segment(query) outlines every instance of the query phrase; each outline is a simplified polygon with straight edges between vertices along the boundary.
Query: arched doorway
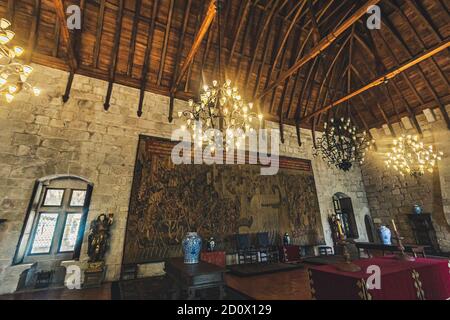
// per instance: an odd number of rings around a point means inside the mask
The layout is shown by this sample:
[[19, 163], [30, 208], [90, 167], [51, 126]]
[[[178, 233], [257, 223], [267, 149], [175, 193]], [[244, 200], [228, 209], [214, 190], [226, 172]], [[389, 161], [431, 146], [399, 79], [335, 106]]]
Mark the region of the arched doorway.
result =
[[343, 193], [336, 193], [333, 197], [333, 201], [335, 213], [341, 221], [343, 229], [344, 234], [347, 239], [355, 239], [359, 238], [359, 235], [356, 222], [355, 215], [353, 209], [352, 201], [350, 197]]

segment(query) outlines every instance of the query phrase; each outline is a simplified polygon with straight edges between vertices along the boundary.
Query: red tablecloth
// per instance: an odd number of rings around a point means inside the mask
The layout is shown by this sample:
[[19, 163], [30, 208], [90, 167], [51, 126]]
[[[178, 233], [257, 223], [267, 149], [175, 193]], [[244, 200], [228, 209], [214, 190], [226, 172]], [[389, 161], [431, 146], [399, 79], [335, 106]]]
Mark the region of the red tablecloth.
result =
[[202, 252], [201, 253], [201, 261], [202, 261], [222, 267], [226, 267], [226, 253], [223, 251], [218, 251], [208, 252], [204, 251]]
[[299, 261], [301, 259], [300, 252], [300, 246], [294, 245], [284, 245], [279, 248], [280, 258], [281, 261], [286, 263], [291, 262]]
[[[361, 272], [352, 273], [344, 272], [337, 270], [335, 266], [331, 265], [312, 267], [309, 270], [311, 289], [313, 295], [316, 299], [323, 300], [421, 300], [445, 300], [450, 298], [450, 262], [446, 260], [426, 259], [419, 258], [412, 262], [398, 260], [392, 257], [377, 258], [358, 260], [353, 262], [363, 268]], [[367, 273], [368, 266], [380, 266], [381, 276], [381, 289], [367, 289], [366, 282], [372, 273]]]

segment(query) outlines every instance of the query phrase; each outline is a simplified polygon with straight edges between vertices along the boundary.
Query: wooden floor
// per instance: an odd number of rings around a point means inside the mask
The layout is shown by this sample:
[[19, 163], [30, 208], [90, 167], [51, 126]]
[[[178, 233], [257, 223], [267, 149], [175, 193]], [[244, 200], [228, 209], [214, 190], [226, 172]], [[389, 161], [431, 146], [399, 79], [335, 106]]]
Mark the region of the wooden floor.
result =
[[312, 299], [311, 295], [307, 268], [290, 271], [249, 277], [240, 277], [228, 274], [226, 276], [226, 280], [227, 286], [256, 300], [310, 300]]
[[56, 289], [37, 291], [30, 292], [16, 293], [8, 295], [0, 295], [0, 300], [111, 300], [111, 283], [106, 283], [98, 288], [92, 288], [80, 290]]
[[[289, 271], [248, 277], [240, 277], [229, 274], [226, 274], [226, 284], [234, 290], [252, 299], [259, 300], [311, 300], [308, 274], [306, 268]], [[57, 289], [18, 293], [0, 296], [0, 300], [111, 300], [111, 284], [107, 283], [99, 288], [95, 288], [79, 290]]]

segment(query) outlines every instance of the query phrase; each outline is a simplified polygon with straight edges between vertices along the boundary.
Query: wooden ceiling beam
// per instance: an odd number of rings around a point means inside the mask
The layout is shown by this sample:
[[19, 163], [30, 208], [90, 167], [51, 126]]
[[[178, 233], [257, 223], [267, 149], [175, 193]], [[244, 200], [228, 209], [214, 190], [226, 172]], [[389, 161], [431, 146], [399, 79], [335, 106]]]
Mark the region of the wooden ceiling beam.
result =
[[[409, 118], [412, 122], [417, 131], [420, 135], [421, 137], [423, 134], [421, 128], [413, 111], [407, 100], [404, 96], [402, 92], [393, 81], [392, 84], [397, 94], [402, 100], [405, 106], [408, 113]], [[389, 83], [386, 83], [386, 89], [390, 98], [392, 102], [393, 100], [392, 95], [389, 88]]]
[[93, 61], [93, 68], [98, 68], [99, 55], [100, 51], [101, 41], [103, 28], [105, 11], [105, 6], [106, 0], [101, 0], [100, 2], [99, 11], [97, 15], [96, 37], [95, 46], [94, 44]]
[[245, 6], [240, 6], [240, 10], [238, 18], [238, 24], [234, 33], [234, 34], [230, 51], [229, 56], [227, 62], [227, 66], [228, 68], [231, 64], [235, 51], [237, 47], [239, 36], [244, 26], [245, 17], [247, 17], [247, 16], [252, 4], [252, 0], [246, 0]]
[[[204, 20], [205, 10], [205, 1], [202, 1], [200, 5], [200, 11], [199, 9], [200, 14], [198, 14], [196, 21], [194, 36], [191, 38], [195, 39], [195, 37], [198, 32], [202, 22]], [[189, 66], [187, 72], [185, 84], [184, 88], [184, 92], [188, 92], [190, 88], [190, 84], [192, 71], [193, 66], [195, 63], [195, 57], [196, 59], [195, 55], [194, 58], [192, 62]]]
[[25, 59], [26, 63], [30, 63], [32, 59], [32, 56], [35, 50], [37, 42], [38, 34], [41, 9], [41, 0], [36, 0], [34, 1], [35, 3], [33, 9], [33, 19], [31, 23], [30, 31], [28, 39], [28, 51], [27, 55]]
[[319, 26], [317, 21], [316, 16], [313, 5], [312, 0], [308, 0], [308, 8], [311, 19], [312, 28], [313, 32], [313, 41], [314, 45], [317, 45], [321, 39], [322, 37]]
[[[245, 45], [249, 42], [253, 48], [254, 45], [253, 42], [255, 41], [255, 37], [253, 37], [253, 41], [247, 39], [251, 37], [252, 25], [256, 22], [258, 25], [261, 19], [257, 20], [256, 17], [256, 13], [254, 9], [252, 8], [249, 13], [249, 16], [248, 21], [245, 27], [243, 41], [242, 40], [241, 51], [241, 56], [239, 56], [237, 65], [235, 73], [235, 81], [237, 82], [240, 78], [241, 73], [243, 68], [241, 68], [242, 64], [242, 58], [245, 53]], [[247, 60], [251, 60], [251, 56], [250, 58]]]
[[160, 62], [160, 67], [158, 73], [157, 81], [157, 85], [161, 85], [162, 78], [163, 76], [166, 59], [168, 44], [170, 34], [170, 30], [172, 25], [172, 21], [174, 12], [175, 0], [170, 0], [170, 5], [164, 35], [163, 48], [161, 53]]
[[68, 59], [68, 63], [72, 72], [75, 72], [78, 66], [78, 64], [75, 53], [74, 54], [73, 42], [67, 25], [64, 5], [62, 0], [54, 0], [53, 2], [55, 9], [57, 17], [58, 22], [61, 30], [61, 35], [65, 45], [67, 53]]
[[[178, 44], [177, 53], [175, 60], [175, 70], [173, 74], [172, 83], [174, 82], [177, 75], [179, 71], [179, 64], [180, 62], [183, 49], [183, 45], [190, 14], [192, 2], [192, 0], [188, 0], [186, 3], [184, 19], [180, 36]], [[173, 121], [174, 96], [172, 94], [170, 97], [169, 111], [169, 115], [168, 119], [170, 123]]]
[[302, 1], [304, 2], [299, 2], [297, 6], [296, 5], [297, 10], [295, 15], [285, 33], [280, 44], [277, 52], [272, 65], [271, 72], [269, 72], [269, 78], [278, 62], [282, 52], [282, 49], [285, 45], [294, 27], [301, 17], [303, 12], [303, 10], [306, 4], [306, 0]]
[[216, 15], [217, 11], [215, 0], [210, 0], [210, 1], [205, 18], [195, 38], [192, 46], [187, 56], [173, 85], [171, 89], [172, 94], [176, 92], [179, 85], [186, 73], [190, 64], [191, 64], [199, 48]]
[[[281, 38], [277, 36], [277, 35], [282, 33], [284, 28], [284, 22], [282, 19], [278, 19], [278, 22], [273, 24], [273, 27], [276, 32], [273, 36], [272, 33], [267, 33], [265, 42], [262, 46], [266, 49], [263, 52], [263, 56], [258, 69], [256, 81], [253, 90], [252, 96], [252, 100], [254, 100], [257, 93], [261, 84], [261, 79], [263, 71], [265, 65], [270, 51], [271, 53], [269, 63], [269, 72], [266, 78], [266, 85], [272, 73], [278, 66], [278, 62], [274, 61], [278, 52], [282, 53], [281, 57], [282, 61], [287, 49], [285, 45], [281, 45]], [[271, 51], [269, 48], [269, 43], [270, 39], [269, 35], [272, 35], [273, 41]], [[278, 70], [283, 70], [283, 62], [281, 62], [280, 68]], [[264, 101], [260, 101], [260, 106], [264, 106]], [[271, 112], [271, 108], [269, 108], [269, 112]], [[272, 101], [273, 103], [273, 96]]]
[[148, 78], [148, 73], [150, 68], [151, 58], [151, 53], [153, 45], [153, 40], [156, 23], [155, 23], [159, 8], [159, 0], [155, 0], [153, 4], [152, 15], [149, 24], [149, 30], [147, 36], [147, 40], [145, 53], [144, 58], [144, 64], [141, 71], [140, 92], [139, 100], [138, 109], [137, 113], [138, 117], [141, 117], [143, 112], [143, 105], [145, 94], [145, 90], [147, 86]]
[[110, 106], [110, 101], [112, 94], [113, 85], [115, 80], [116, 71], [118, 59], [118, 54], [119, 50], [121, 33], [122, 27], [123, 14], [124, 2], [126, 0], [119, 0], [119, 6], [117, 14], [114, 38], [114, 42], [112, 50], [111, 63], [109, 70], [109, 75], [107, 92], [104, 105], [104, 110], [108, 110]]
[[272, 82], [257, 98], [258, 100], [270, 92], [297, 71], [308, 62], [318, 56], [321, 52], [325, 50], [343, 33], [348, 29], [357, 21], [364, 15], [367, 13], [367, 9], [371, 6], [375, 5], [381, 1], [379, 0], [369, 0], [359, 9], [347, 20], [336, 28], [335, 30], [323, 38], [317, 45], [313, 47], [307, 55], [302, 58], [288, 70], [280, 75], [279, 78]]
[[10, 24], [14, 24], [15, 10], [15, 0], [8, 0], [7, 5], [7, 19], [12, 23]]
[[384, 75], [374, 80], [368, 84], [362, 87], [348, 95], [316, 111], [302, 119], [301, 122], [305, 122], [318, 115], [319, 114], [329, 110], [343, 103], [364, 92], [382, 84], [389, 80], [394, 78], [398, 75], [403, 73], [403, 72], [437, 54], [450, 47], [450, 40], [447, 39], [441, 44], [432, 48], [399, 66], [395, 70], [391, 71]]
[[264, 22], [262, 27], [259, 31], [258, 36], [254, 40], [252, 49], [253, 55], [247, 70], [245, 81], [246, 85], [247, 84], [255, 66], [258, 53], [258, 49], [262, 42], [263, 36], [266, 36], [266, 30], [271, 22], [276, 12], [277, 12], [288, 2], [286, 0], [279, 6], [278, 6], [281, 0], [274, 0], [274, 3], [269, 12], [264, 11]]
[[[297, 88], [301, 75], [301, 71], [298, 71], [294, 81], [294, 86], [291, 95], [287, 110], [287, 114], [286, 118], [290, 118], [294, 98], [295, 94], [295, 88]], [[299, 51], [298, 51], [296, 59], [290, 65], [294, 65], [296, 61], [300, 59], [300, 58], [303, 54], [309, 39], [312, 35], [312, 29], [310, 29]], [[320, 20], [328, 9], [330, 7], [326, 6], [318, 15], [317, 19], [318, 19], [319, 22]], [[310, 20], [307, 20], [309, 21], [305, 24], [305, 28], [302, 29], [302, 33], [310, 22]], [[327, 5], [331, 5], [334, 2], [330, 1]], [[266, 89], [270, 80], [269, 78], [268, 81], [266, 85]], [[300, 132], [300, 128], [298, 126], [297, 131]], [[341, 3], [338, 7], [342, 6], [343, 2], [341, 2]], [[299, 145], [301, 145], [301, 143], [299, 140]], [[290, 79], [291, 77], [287, 78]], [[300, 141], [300, 136], [299, 139]]]
[[140, 20], [139, 18], [140, 16], [142, 0], [136, 0], [135, 5], [135, 9], [132, 28], [132, 32], [130, 42], [128, 55], [127, 72], [127, 76], [131, 76], [133, 68], [133, 64], [135, 51], [136, 47], [136, 41], [138, 30], [138, 25]]
[[[448, 129], [450, 130], [450, 118], [447, 112], [445, 107], [441, 101], [436, 91], [425, 74], [421, 66], [417, 65], [416, 69], [419, 74], [423, 80], [428, 90], [431, 94], [433, 98], [438, 106], [441, 112], [446, 123]], [[404, 51], [407, 53], [408, 58], [410, 58], [414, 55], [407, 45], [405, 41], [389, 20], [384, 22], [387, 24], [390, 31], [399, 42]], [[406, 21], [413, 33], [422, 45], [425, 50], [425, 45], [414, 29], [410, 22], [400, 9], [397, 7], [397, 13]], [[437, 70], [441, 77], [444, 83], [448, 84], [446, 77], [443, 75], [441, 70], [435, 61], [433, 56], [430, 60]], [[420, 104], [424, 104], [423, 99]]]
[[[302, 103], [303, 101], [303, 88], [299, 96], [299, 101], [298, 99], [297, 105], [296, 112], [294, 116], [295, 118], [295, 122], [297, 126], [300, 126], [300, 122], [299, 120], [302, 116], [306, 114], [307, 109], [307, 105], [305, 106], [305, 110], [303, 111], [303, 115], [301, 110], [303, 107]], [[341, 20], [336, 23], [336, 25], [340, 25], [345, 19], [347, 19], [349, 12], [353, 9], [353, 5], [352, 7], [349, 11]], [[312, 36], [314, 31], [312, 27], [309, 32], [308, 37], [305, 41], [304, 46], [308, 41], [308, 39]], [[324, 9], [321, 14], [318, 15], [317, 19], [320, 20], [321, 16], [328, 8], [324, 8]], [[288, 110], [288, 117], [289, 117], [291, 106], [290, 106]], [[297, 59], [297, 61], [300, 57], [300, 54]], [[298, 71], [298, 74], [300, 74], [300, 71]], [[302, 51], [302, 53], [304, 49], [303, 47]], [[336, 45], [339, 46], [339, 43]], [[303, 84], [304, 88], [305, 84]], [[346, 43], [346, 41], [343, 42]], [[345, 45], [342, 46], [345, 47]]]
[[[428, 79], [425, 75], [420, 65], [418, 64], [415, 69], [419, 74], [422, 78], [427, 88], [441, 111], [448, 129], [450, 129], [450, 120], [449, 116], [445, 107], [440, 100], [436, 92]], [[398, 32], [394, 28], [389, 20], [382, 22], [385, 23], [391, 33], [397, 40], [400, 44], [403, 50], [406, 51], [408, 58], [411, 59], [412, 53]], [[424, 104], [424, 101], [417, 90], [414, 86], [409, 77], [403, 74], [405, 80], [419, 101], [421, 105]], [[381, 36], [386, 46], [397, 64], [399, 63], [399, 59], [395, 55], [389, 45], [387, 41], [384, 40], [382, 36]]]
[[[415, 27], [414, 26], [403, 11], [394, 1], [394, 3], [386, 2], [388, 3], [396, 10], [397, 14], [398, 14], [405, 20], [413, 34], [415, 38], [421, 45], [423, 49], [426, 49], [427, 47], [424, 41], [418, 33]], [[447, 78], [442, 71], [437, 62], [434, 56], [430, 61], [431, 61], [435, 69], [438, 73], [442, 81], [449, 87], [449, 83]], [[411, 1], [409, 2], [405, 2], [411, 5], [416, 9], [418, 8], [414, 5]], [[442, 40], [438, 40], [439, 42]], [[403, 43], [405, 43], [404, 40]], [[426, 24], [426, 19], [425, 22]]]

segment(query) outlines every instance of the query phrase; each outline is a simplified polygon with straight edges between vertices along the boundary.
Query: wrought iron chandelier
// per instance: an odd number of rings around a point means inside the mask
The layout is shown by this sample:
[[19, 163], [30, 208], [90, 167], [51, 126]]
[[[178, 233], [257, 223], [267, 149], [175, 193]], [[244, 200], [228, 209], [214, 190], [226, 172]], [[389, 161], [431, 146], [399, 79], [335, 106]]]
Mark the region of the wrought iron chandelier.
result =
[[28, 83], [27, 80], [33, 70], [31, 66], [23, 64], [16, 59], [24, 54], [24, 49], [18, 46], [10, 46], [10, 43], [16, 34], [9, 29], [11, 23], [3, 17], [0, 21], [0, 95], [4, 96], [6, 101], [9, 103], [13, 101], [15, 95], [23, 90], [31, 90], [37, 97], [40, 93], [40, 89], [37, 88]]
[[[212, 147], [221, 147], [230, 148], [235, 138], [239, 138], [235, 147], [239, 147], [239, 139], [254, 131], [258, 127], [262, 126], [263, 115], [255, 113], [253, 103], [249, 103], [245, 102], [236, 86], [233, 86], [231, 80], [221, 82], [214, 80], [211, 86], [205, 84], [201, 93], [199, 101], [189, 100], [189, 109], [178, 113], [179, 118], [184, 119], [184, 123], [181, 127], [182, 130], [189, 130], [194, 138], [202, 144], [207, 144]], [[222, 3], [220, 0], [216, 2], [217, 10], [217, 21], [219, 44], [218, 48], [219, 62], [219, 79], [224, 79], [222, 73], [221, 54], [221, 9]], [[216, 129], [221, 131], [221, 137], [214, 136], [211, 129]], [[218, 140], [224, 142], [217, 145]]]
[[403, 176], [407, 175], [416, 176], [423, 176], [426, 172], [433, 173], [435, 168], [440, 160], [442, 160], [443, 152], [437, 152], [434, 150], [432, 145], [426, 147], [423, 142], [419, 142], [419, 136], [403, 135], [400, 138], [393, 141], [392, 152], [387, 154], [388, 159], [385, 161], [387, 168], [392, 168], [398, 172]]
[[371, 140], [367, 132], [358, 133], [356, 126], [353, 125], [351, 119], [343, 119], [345, 118], [336, 119], [332, 118], [329, 122], [324, 124], [324, 132], [322, 136], [316, 140], [314, 151], [314, 156], [321, 156], [330, 165], [335, 166], [339, 169], [345, 171], [349, 171], [352, 167], [354, 163], [358, 163], [362, 164], [365, 160], [366, 152], [372, 148], [375, 141]]

